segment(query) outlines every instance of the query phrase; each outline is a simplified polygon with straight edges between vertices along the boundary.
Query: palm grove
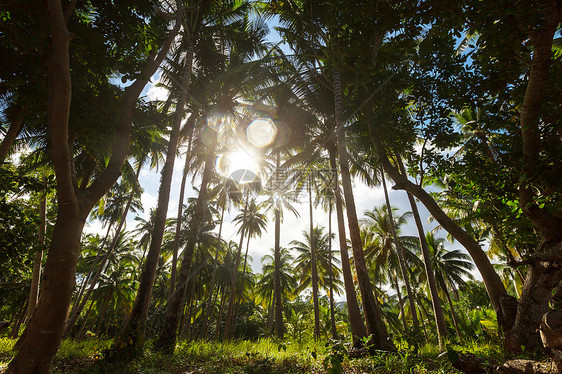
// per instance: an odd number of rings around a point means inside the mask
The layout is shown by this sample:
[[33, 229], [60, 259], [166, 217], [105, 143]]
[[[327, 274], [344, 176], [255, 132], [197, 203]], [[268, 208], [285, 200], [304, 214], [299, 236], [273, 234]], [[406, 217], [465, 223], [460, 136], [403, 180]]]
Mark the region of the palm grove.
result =
[[[538, 326], [545, 313], [560, 306], [562, 295], [562, 213], [559, 183], [562, 179], [560, 107], [562, 72], [559, 30], [562, 8], [558, 1], [428, 1], [148, 1], [122, 2], [59, 0], [40, 2], [6, 0], [0, 8], [1, 156], [2, 219], [1, 312], [15, 338], [21, 333], [8, 373], [47, 372], [63, 338], [81, 339], [88, 334], [115, 338], [110, 356], [121, 357], [139, 352], [149, 338], [156, 349], [173, 354], [178, 339], [253, 339], [265, 335], [284, 337], [344, 338], [358, 347], [363, 344], [390, 351], [401, 338], [416, 343], [470, 339], [486, 333], [479, 320], [494, 319], [508, 353], [539, 348]], [[156, 209], [143, 220], [139, 179], [142, 168], [157, 170], [161, 177]], [[372, 188], [384, 187], [385, 204], [360, 213], [354, 201], [353, 181], [360, 179]], [[253, 272], [248, 248], [270, 226], [275, 231], [270, 253], [262, 258], [262, 273]], [[184, 160], [178, 207], [169, 207], [174, 163]], [[148, 100], [142, 93], [157, 73], [168, 98], [164, 101]], [[387, 188], [402, 191], [412, 207], [406, 214], [392, 207]], [[222, 229], [226, 212], [236, 212], [237, 240], [225, 240]], [[416, 204], [423, 204], [442, 231], [426, 233]], [[298, 214], [304, 232], [282, 232], [284, 216]], [[285, 47], [268, 41], [267, 21], [275, 19]], [[82, 235], [87, 220], [99, 220], [106, 231], [104, 235]], [[400, 229], [409, 219], [416, 223], [418, 236], [405, 236]], [[255, 160], [255, 170], [239, 164], [241, 151]], [[329, 227], [315, 226], [314, 214], [329, 215]], [[437, 233], [446, 233], [455, 244], [446, 246]], [[189, 182], [197, 192], [194, 198], [184, 196]], [[470, 281], [473, 269], [481, 274], [482, 283]], [[288, 248], [280, 247], [281, 235], [292, 239]], [[308, 210], [295, 210], [297, 200]], [[347, 302], [336, 304], [337, 294]], [[126, 225], [134, 216], [136, 227]]]

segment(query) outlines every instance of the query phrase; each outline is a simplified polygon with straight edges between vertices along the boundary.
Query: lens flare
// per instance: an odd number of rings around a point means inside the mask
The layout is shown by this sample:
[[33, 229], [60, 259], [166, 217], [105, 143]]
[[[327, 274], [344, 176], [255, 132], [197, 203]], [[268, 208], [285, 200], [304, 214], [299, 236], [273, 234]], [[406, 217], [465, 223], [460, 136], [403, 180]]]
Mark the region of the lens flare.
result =
[[259, 148], [265, 147], [271, 144], [274, 140], [276, 136], [277, 132], [277, 127], [271, 119], [267, 118], [260, 118], [255, 120], [247, 127], [246, 132], [246, 136], [248, 141], [253, 145]]

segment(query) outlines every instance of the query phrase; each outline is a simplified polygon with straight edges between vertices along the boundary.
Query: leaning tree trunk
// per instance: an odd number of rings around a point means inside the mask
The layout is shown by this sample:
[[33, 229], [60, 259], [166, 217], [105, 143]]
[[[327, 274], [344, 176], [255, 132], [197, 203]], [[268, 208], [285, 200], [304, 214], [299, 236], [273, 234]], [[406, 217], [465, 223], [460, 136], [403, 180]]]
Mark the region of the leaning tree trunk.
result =
[[[45, 241], [46, 219], [46, 191], [44, 191], [40, 201], [39, 212], [39, 219], [40, 221], [38, 229], [38, 246], [35, 253], [33, 265], [33, 269], [31, 287], [28, 303], [26, 318], [27, 321], [31, 320], [38, 299], [41, 275], [41, 271], [43, 255], [43, 248]], [[43, 176], [43, 185], [46, 189], [46, 178]]]
[[320, 322], [318, 292], [318, 278], [316, 262], [316, 244], [314, 241], [313, 214], [312, 193], [312, 178], [309, 178], [309, 184], [308, 188], [309, 198], [309, 231], [310, 239], [311, 261], [311, 271], [314, 313], [314, 317], [315, 325], [314, 332], [315, 338], [317, 341], [320, 337]]
[[336, 153], [335, 144], [332, 143], [328, 148], [329, 153], [330, 165], [334, 174], [334, 192], [336, 211], [336, 215], [338, 226], [338, 235], [339, 241], [341, 262], [347, 303], [346, 301], [352, 336], [354, 346], [360, 344], [362, 338], [367, 335], [365, 326], [360, 311], [352, 276], [348, 251], [345, 225], [343, 209], [343, 203], [341, 197], [339, 186], [339, 181], [336, 162]]
[[180, 86], [180, 92], [177, 102], [171, 130], [166, 159], [162, 172], [153, 230], [150, 244], [140, 281], [139, 287], [132, 311], [119, 338], [115, 340], [114, 350], [119, 351], [127, 348], [135, 350], [144, 346], [146, 324], [151, 297], [164, 233], [174, 166], [179, 139], [179, 133], [185, 110], [187, 91], [189, 87], [193, 57], [194, 41], [189, 37], [184, 66], [184, 70]]
[[163, 327], [155, 344], [155, 348], [164, 352], [170, 353], [174, 352], [176, 343], [178, 326], [181, 312], [185, 302], [185, 290], [189, 277], [189, 271], [193, 255], [205, 217], [205, 207], [208, 197], [208, 186], [211, 180], [214, 165], [215, 153], [214, 145], [209, 147], [202, 178], [199, 195], [195, 206], [190, 228], [187, 235], [187, 242], [183, 253], [183, 257], [178, 280], [173, 294], [167, 301]]
[[5, 160], [10, 151], [10, 150], [22, 127], [25, 115], [25, 109], [20, 108], [14, 119], [12, 120], [8, 131], [5, 136], [0, 145], [0, 164], [4, 163]]
[[368, 333], [373, 336], [374, 347], [378, 349], [393, 350], [393, 344], [389, 337], [383, 321], [379, 305], [374, 297], [373, 290], [365, 260], [362, 244], [352, 188], [351, 178], [349, 170], [348, 156], [346, 146], [346, 139], [343, 126], [343, 110], [341, 84], [339, 72], [335, 71], [333, 77], [336, 126], [336, 138], [339, 154], [339, 162], [342, 175], [343, 189], [347, 210], [348, 222], [358, 281], [364, 307], [364, 311]]
[[420, 200], [432, 215], [441, 225], [450, 234], [467, 250], [479, 271], [483, 279], [492, 305], [497, 315], [499, 326], [507, 331], [513, 324], [516, 314], [508, 312], [514, 308], [509, 307], [516, 301], [508, 295], [502, 282], [492, 265], [489, 259], [478, 242], [469, 234], [459, 226], [440, 208], [431, 195], [421, 187], [409, 181], [405, 170], [400, 158], [397, 159], [401, 172], [392, 165], [389, 160], [384, 146], [380, 138], [375, 133], [371, 127], [369, 127], [371, 140], [382, 164], [385, 171], [392, 179], [395, 183], [394, 189], [406, 191]]
[[413, 293], [411, 289], [410, 283], [405, 261], [403, 248], [398, 238], [392, 212], [392, 209], [390, 204], [384, 171], [381, 168], [381, 177], [389, 219], [390, 226], [398, 257], [401, 272], [407, 292], [414, 329], [414, 333], [416, 337], [420, 335], [420, 329], [416, 311]]
[[412, 195], [408, 193], [408, 197], [416, 225], [422, 253], [425, 271], [430, 291], [430, 294], [437, 328], [439, 345], [440, 350], [444, 348], [445, 340], [447, 337], [447, 330], [443, 311], [441, 301], [438, 295], [436, 280], [426, 239], [425, 234], [416, 203]]

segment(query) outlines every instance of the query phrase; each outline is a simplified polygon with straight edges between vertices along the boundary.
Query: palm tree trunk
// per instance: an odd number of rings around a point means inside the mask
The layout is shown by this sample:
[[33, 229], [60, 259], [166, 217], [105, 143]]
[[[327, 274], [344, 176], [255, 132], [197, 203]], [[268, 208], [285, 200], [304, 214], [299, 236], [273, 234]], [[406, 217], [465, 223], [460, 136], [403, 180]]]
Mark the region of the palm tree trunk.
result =
[[397, 253], [402, 276], [405, 284], [409, 301], [414, 330], [414, 333], [417, 337], [420, 333], [419, 324], [415, 307], [414, 299], [410, 284], [405, 262], [403, 248], [398, 238], [389, 199], [384, 171], [381, 168], [381, 176], [385, 198], [389, 219], [391, 231], [396, 248]]
[[0, 145], [0, 164], [4, 163], [5, 160], [11, 148], [21, 129], [23, 125], [26, 110], [20, 107], [15, 117], [11, 123], [7, 133], [6, 134]]
[[[275, 210], [275, 233], [274, 256], [274, 264], [275, 268], [274, 279], [274, 327], [275, 333], [278, 338], [283, 338], [284, 332], [284, 328], [282, 312], [281, 282], [280, 275], [281, 270], [280, 267], [280, 239], [281, 217], [281, 202], [277, 200]], [[279, 151], [277, 151], [276, 162], [276, 172], [279, 172], [280, 160], [280, 156]]]
[[367, 328], [368, 333], [373, 336], [373, 346], [378, 349], [393, 350], [393, 344], [389, 337], [383, 321], [379, 306], [373, 295], [373, 290], [365, 260], [364, 255], [355, 205], [349, 168], [348, 156], [346, 146], [346, 139], [343, 126], [343, 110], [341, 84], [339, 72], [335, 71], [333, 75], [336, 128], [336, 138], [339, 154], [339, 162], [342, 175], [343, 189], [346, 204], [349, 229], [360, 292], [362, 297]]
[[448, 302], [451, 314], [455, 329], [460, 342], [464, 341], [463, 340], [461, 332], [459, 328], [457, 320], [450, 294], [446, 286], [445, 282], [441, 281], [441, 287], [443, 291], [444, 292]]
[[425, 234], [416, 203], [412, 195], [408, 193], [408, 197], [418, 232], [419, 239], [422, 252], [427, 281], [429, 286], [431, 299], [437, 328], [439, 344], [440, 349], [444, 348], [445, 339], [447, 338], [447, 331], [441, 301], [437, 292], [437, 286], [427, 243], [425, 238]]
[[349, 259], [343, 209], [343, 204], [340, 193], [336, 160], [336, 153], [335, 144], [331, 144], [328, 149], [330, 161], [330, 166], [334, 174], [334, 190], [339, 243], [342, 270], [346, 295], [346, 302], [350, 324], [354, 346], [360, 344], [362, 338], [367, 335], [365, 325], [362, 318], [358, 303]]
[[237, 301], [233, 319], [233, 332], [234, 330], [235, 325], [236, 327], [238, 314], [240, 304], [242, 303], [244, 290], [244, 283], [246, 271], [247, 258], [248, 254], [250, 237], [250, 233], [248, 233], [246, 248], [244, 259], [243, 271], [241, 281], [241, 286]]
[[233, 271], [233, 276], [231, 282], [230, 294], [224, 331], [224, 338], [229, 340], [232, 336], [233, 328], [233, 317], [235, 302], [236, 289], [236, 285], [238, 273], [238, 269], [241, 257], [241, 251], [243, 246], [243, 242], [245, 231], [244, 227], [246, 223], [246, 213], [248, 209], [249, 199], [249, 190], [247, 193], [244, 211], [241, 226], [241, 230], [240, 239], [236, 255]]
[[477, 241], [450, 218], [445, 213], [437, 204], [433, 198], [421, 187], [409, 181], [400, 157], [396, 158], [401, 171], [398, 171], [390, 162], [383, 144], [369, 126], [371, 140], [374, 146], [385, 171], [392, 179], [395, 183], [394, 189], [401, 189], [405, 190], [420, 200], [432, 215], [443, 227], [448, 232], [463, 245], [470, 255], [483, 278], [491, 303], [497, 315], [499, 326], [507, 331], [513, 324], [516, 315], [510, 313], [504, 306], [502, 300], [505, 300], [508, 295], [502, 282], [492, 265], [489, 259]]
[[[80, 328], [78, 334], [77, 332], [76, 339], [77, 341], [81, 340], [83, 334], [90, 314], [92, 309], [93, 309], [94, 302], [91, 302], [89, 307], [87, 311], [85, 317], [84, 315], [84, 320]], [[106, 308], [104, 308], [103, 307], [104, 313]]]
[[187, 283], [189, 278], [189, 270], [196, 244], [198, 240], [201, 227], [205, 219], [205, 205], [208, 198], [208, 186], [211, 180], [214, 166], [215, 152], [214, 144], [209, 147], [202, 178], [199, 195], [195, 206], [190, 228], [187, 237], [187, 243], [183, 254], [183, 258], [175, 291], [173, 295], [168, 299], [166, 309], [165, 320], [164, 325], [155, 344], [155, 348], [170, 353], [174, 353], [176, 342], [178, 325], [182, 308], [185, 302], [185, 294], [183, 291]]
[[133, 348], [139, 348], [144, 345], [146, 324], [149, 306], [164, 233], [167, 213], [176, 152], [178, 145], [180, 127], [184, 114], [188, 88], [190, 83], [194, 49], [194, 42], [193, 38], [188, 38], [184, 69], [180, 85], [181, 89], [177, 102], [171, 130], [166, 160], [162, 172], [153, 231], [150, 245], [141, 277], [140, 284], [131, 314], [127, 321], [122, 333], [114, 345], [114, 350], [124, 344]]
[[[35, 253], [33, 265], [33, 269], [31, 287], [28, 303], [26, 318], [27, 321], [31, 320], [38, 299], [41, 275], [41, 270], [43, 255], [43, 248], [45, 241], [46, 219], [46, 192], [44, 192], [40, 202], [39, 211], [39, 219], [40, 221], [38, 229], [38, 246]], [[46, 188], [46, 178], [43, 176], [43, 184]]]
[[337, 334], [335, 321], [334, 306], [333, 284], [332, 259], [332, 202], [330, 197], [328, 217], [328, 231], [329, 240], [328, 244], [329, 248], [328, 247], [329, 262], [328, 266], [330, 286], [329, 285], [330, 299], [330, 322], [332, 337], [334, 340], [337, 339]]
[[[206, 337], [209, 324], [210, 315], [212, 310], [212, 300], [216, 279], [216, 273], [219, 253], [220, 249], [225, 210], [227, 201], [227, 197], [226, 196], [222, 205], [221, 215], [215, 253], [213, 261], [213, 269], [211, 278], [211, 282], [209, 286], [209, 295], [207, 299], [207, 304], [206, 309], [204, 313], [203, 327], [202, 329], [203, 333], [203, 337]], [[225, 187], [226, 185], [226, 178], [225, 180]]]
[[309, 211], [310, 239], [311, 261], [311, 273], [313, 293], [314, 318], [315, 324], [315, 328], [314, 333], [316, 340], [320, 339], [320, 317], [319, 312], [318, 289], [318, 278], [316, 262], [316, 244], [314, 238], [313, 216], [312, 193], [312, 179], [313, 178], [309, 177], [308, 189], [309, 199]]
[[215, 337], [215, 341], [218, 341], [219, 338], [221, 334], [220, 335], [221, 330], [222, 314], [224, 306], [226, 295], [226, 291], [225, 289], [222, 293], [221, 298], [219, 309], [217, 315], [216, 322]]
[[189, 166], [192, 138], [194, 128], [195, 116], [192, 114], [189, 118], [187, 123], [190, 127], [190, 131], [188, 148], [185, 154], [186, 159], [185, 160], [180, 188], [180, 192], [178, 201], [178, 205], [175, 231], [173, 245], [173, 252], [172, 265], [170, 277], [170, 290], [168, 296], [169, 297], [173, 294], [176, 280], [176, 271], [179, 246], [179, 240], [183, 216], [183, 207], [187, 175], [189, 170]]
[[403, 302], [398, 281], [397, 276], [391, 276], [392, 280], [394, 284], [397, 294], [398, 301], [402, 317], [402, 320], [405, 331], [407, 331], [407, 322], [404, 309]]

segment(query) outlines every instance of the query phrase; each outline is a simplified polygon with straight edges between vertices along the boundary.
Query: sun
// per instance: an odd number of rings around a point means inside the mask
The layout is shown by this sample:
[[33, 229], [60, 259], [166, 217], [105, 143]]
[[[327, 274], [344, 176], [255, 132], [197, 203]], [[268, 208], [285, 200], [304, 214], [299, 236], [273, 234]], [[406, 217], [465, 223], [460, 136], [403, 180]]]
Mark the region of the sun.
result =
[[258, 179], [259, 163], [258, 157], [251, 152], [245, 149], [240, 149], [222, 154], [217, 160], [216, 165], [217, 170], [224, 176], [230, 178], [239, 183], [247, 183], [256, 181]]

